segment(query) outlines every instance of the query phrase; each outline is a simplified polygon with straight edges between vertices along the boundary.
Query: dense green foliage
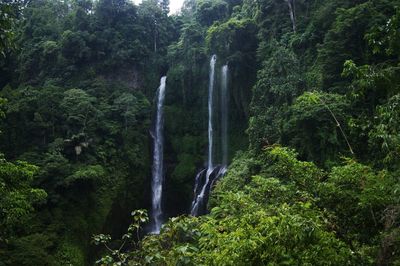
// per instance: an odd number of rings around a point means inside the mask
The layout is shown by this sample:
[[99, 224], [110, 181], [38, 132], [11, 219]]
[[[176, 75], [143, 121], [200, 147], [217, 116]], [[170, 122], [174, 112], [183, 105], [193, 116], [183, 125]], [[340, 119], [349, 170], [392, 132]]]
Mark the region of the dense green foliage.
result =
[[197, 218], [188, 217], [175, 218], [165, 225], [159, 236], [148, 236], [143, 239], [139, 251], [134, 251], [135, 261], [142, 265], [344, 265], [374, 265], [378, 256], [382, 263], [396, 265], [400, 262], [398, 255], [399, 232], [395, 224], [386, 222], [393, 218], [393, 210], [398, 202], [399, 187], [395, 177], [385, 171], [375, 172], [369, 167], [348, 159], [328, 172], [319, 169], [314, 163], [299, 161], [293, 150], [277, 146], [266, 149], [255, 159], [253, 154], [244, 153], [237, 156], [230, 168], [230, 172], [219, 184], [214, 192], [209, 215]]
[[[159, 75], [161, 56], [166, 55], [166, 47], [173, 37], [166, 32], [172, 32], [173, 21], [156, 2], [148, 2], [138, 7], [126, 1], [61, 1], [43, 1], [30, 1], [21, 11], [22, 18], [14, 23], [13, 40], [14, 50], [4, 49], [8, 56], [2, 60], [1, 97], [8, 99], [4, 109], [5, 117], [2, 122], [1, 148], [7, 159], [16, 160], [15, 164], [4, 162], [4, 180], [1, 205], [5, 216], [1, 224], [15, 230], [0, 238], [2, 248], [0, 262], [13, 265], [57, 265], [70, 263], [74, 265], [90, 264], [96, 251], [91, 244], [91, 235], [106, 228], [117, 236], [121, 230], [116, 227], [107, 227], [108, 221], [124, 224], [129, 224], [129, 209], [147, 205], [147, 190], [150, 160], [150, 149], [148, 131], [150, 127], [151, 101], [157, 81], [152, 78]], [[30, 190], [30, 184], [47, 192], [47, 197], [36, 213], [32, 213], [34, 205], [42, 196], [42, 190]], [[35, 164], [35, 180], [28, 165], [20, 164], [19, 159]], [[161, 27], [155, 29], [149, 20], [158, 20]], [[20, 221], [14, 225], [24, 228], [17, 231], [12, 226], [14, 220]], [[13, 167], [19, 170], [12, 179]], [[149, 38], [148, 32], [154, 31], [154, 38]], [[43, 243], [33, 250], [38, 241]]]
[[[400, 2], [396, 0], [284, 0], [186, 0], [180, 13], [169, 16], [169, 0], [145, 0], [138, 6], [127, 0], [47, 0], [23, 1], [8, 0], [0, 2], [0, 95], [1, 99], [0, 172], [0, 265], [91, 265], [96, 262], [105, 265], [400, 265], [400, 134]], [[207, 90], [209, 59], [212, 54], [217, 54], [217, 68], [229, 64], [229, 156], [231, 163], [227, 174], [214, 188], [209, 204], [210, 214], [200, 217], [179, 216], [187, 212], [193, 195], [193, 178], [205, 161], [207, 138]], [[165, 160], [164, 209], [167, 217], [177, 216], [166, 223], [159, 235], [145, 235], [147, 216], [143, 210], [131, 213], [132, 209], [148, 209], [150, 204], [151, 151], [151, 134], [156, 90], [160, 76], [168, 75], [165, 106]], [[216, 163], [221, 144], [215, 141]], [[219, 122], [215, 121], [215, 136], [220, 134]]]

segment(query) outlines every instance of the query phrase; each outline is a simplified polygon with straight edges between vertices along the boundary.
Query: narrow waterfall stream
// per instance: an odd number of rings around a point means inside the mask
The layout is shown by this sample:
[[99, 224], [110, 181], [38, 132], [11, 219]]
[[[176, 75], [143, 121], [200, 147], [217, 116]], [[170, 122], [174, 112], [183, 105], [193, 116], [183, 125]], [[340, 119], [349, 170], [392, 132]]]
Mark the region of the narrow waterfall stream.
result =
[[208, 178], [213, 169], [213, 102], [214, 96], [213, 98], [214, 90], [215, 68], [216, 59], [216, 55], [213, 55], [210, 62], [209, 86], [208, 103], [208, 155], [207, 174]]
[[229, 102], [228, 101], [229, 97], [228, 86], [228, 65], [224, 65], [221, 69], [221, 92], [220, 96], [221, 102], [221, 135], [222, 157], [222, 168], [226, 168], [228, 164], [228, 106]]
[[151, 185], [152, 189], [152, 212], [151, 212], [153, 224], [152, 225], [151, 232], [157, 234], [159, 233], [161, 228], [162, 222], [162, 189], [164, 177], [163, 166], [163, 136], [164, 118], [163, 107], [165, 95], [166, 81], [166, 76], [163, 76], [160, 81], [160, 85], [158, 89], [158, 93], [157, 112], [156, 117], [155, 128], [153, 136], [154, 143], [153, 154], [152, 181]]

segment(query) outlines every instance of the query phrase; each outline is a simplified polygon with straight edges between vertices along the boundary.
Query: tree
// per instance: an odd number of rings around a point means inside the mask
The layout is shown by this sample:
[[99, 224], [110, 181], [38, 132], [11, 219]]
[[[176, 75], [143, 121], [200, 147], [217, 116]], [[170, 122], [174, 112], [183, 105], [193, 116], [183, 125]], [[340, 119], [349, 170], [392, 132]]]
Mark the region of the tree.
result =
[[170, 1], [168, 0], [159, 0], [159, 4], [164, 13], [168, 15], [169, 11], [170, 13], [170, 9], [169, 7]]
[[25, 162], [19, 161], [15, 163], [7, 162], [2, 155], [0, 163], [0, 192], [2, 196], [0, 200], [0, 226], [1, 230], [0, 237], [0, 243], [4, 244], [12, 238], [17, 236], [20, 231], [25, 231], [25, 228], [34, 214], [34, 207], [38, 204], [43, 203], [46, 198], [46, 192], [41, 189], [37, 189], [32, 187], [33, 180], [38, 170], [38, 168]]
[[398, 160], [400, 152], [400, 139], [397, 133], [400, 129], [400, 125], [398, 122], [400, 118], [400, 111], [399, 107], [400, 101], [400, 95], [398, 94], [389, 99], [387, 103], [377, 107], [376, 115], [373, 127], [369, 134], [370, 139], [369, 144], [374, 151], [376, 151], [375, 155], [379, 156], [385, 166], [392, 169], [398, 169], [400, 161]]
[[285, 111], [294, 100], [296, 96], [300, 94], [301, 89], [302, 79], [300, 75], [299, 62], [296, 55], [287, 47], [281, 44], [274, 42], [274, 50], [271, 56], [262, 63], [262, 68], [257, 75], [257, 81], [253, 88], [253, 98], [250, 107], [251, 114], [248, 132], [250, 140], [250, 145], [252, 149], [259, 150], [264, 146], [272, 144], [280, 141], [282, 126], [285, 120], [283, 117]]
[[96, 99], [88, 94], [84, 91], [80, 89], [71, 89], [64, 92], [64, 97], [60, 105], [66, 118], [67, 124], [67, 128], [68, 136], [71, 137], [77, 136], [82, 133], [84, 137], [87, 141], [87, 135], [91, 130], [93, 125], [96, 121], [98, 114], [98, 110], [95, 108], [94, 103]]
[[26, 0], [5, 0], [0, 3], [0, 55], [5, 58], [5, 52], [11, 48], [15, 47], [13, 39], [15, 34], [13, 30], [19, 14], [21, 8]]
[[195, 15], [197, 19], [200, 23], [201, 24], [205, 26], [210, 26], [216, 21], [220, 21], [226, 19], [228, 16], [228, 5], [225, 1], [219, 0], [218, 1], [202, 0], [197, 3], [196, 11]]
[[298, 97], [293, 104], [289, 107], [282, 130], [282, 142], [296, 148], [304, 158], [320, 163], [338, 159], [340, 155], [345, 153], [352, 157], [354, 153], [345, 131], [347, 129], [346, 122], [348, 118], [349, 103], [346, 98], [338, 94], [334, 94], [311, 92], [306, 92]]
[[129, 125], [135, 125], [137, 121], [136, 122], [136, 117], [139, 111], [138, 101], [134, 95], [126, 93], [125, 93], [120, 96], [114, 100], [114, 104], [113, 108], [117, 113], [123, 117], [125, 131], [127, 131]]
[[[140, 234], [143, 224], [147, 223], [149, 219], [146, 210], [136, 210], [131, 212], [131, 217], [133, 221], [129, 226], [127, 233], [122, 236], [119, 247], [115, 249], [110, 247], [111, 237], [112, 236], [108, 235], [101, 234], [92, 236], [94, 245], [100, 245], [104, 246], [109, 254], [96, 261], [96, 264], [103, 265], [133, 265], [140, 265], [133, 255], [136, 253], [125, 253], [123, 249], [127, 243], [133, 243], [136, 248], [140, 248], [141, 243], [140, 240]], [[131, 261], [131, 263], [127, 262]]]
[[68, 30], [62, 33], [60, 42], [61, 50], [62, 55], [73, 64], [79, 65], [83, 63], [89, 59], [90, 55], [90, 48], [86, 44], [86, 38], [88, 38], [87, 34], [75, 32]]

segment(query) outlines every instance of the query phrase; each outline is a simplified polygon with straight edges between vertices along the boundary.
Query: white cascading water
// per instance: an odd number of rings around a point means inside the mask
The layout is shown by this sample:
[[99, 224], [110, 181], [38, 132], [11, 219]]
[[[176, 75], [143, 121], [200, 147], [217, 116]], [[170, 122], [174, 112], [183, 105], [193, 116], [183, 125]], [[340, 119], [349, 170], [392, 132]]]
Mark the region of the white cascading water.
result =
[[[200, 192], [196, 194], [194, 199], [192, 203], [191, 215], [196, 216], [198, 215], [200, 204], [203, 204], [203, 200], [205, 196], [207, 185], [209, 185], [210, 176], [214, 170], [213, 161], [213, 105], [214, 83], [215, 73], [216, 55], [212, 55], [210, 62], [209, 83], [208, 106], [208, 161], [207, 166], [206, 179]], [[198, 176], [196, 182], [200, 181], [200, 176]], [[196, 184], [197, 187], [200, 184]]]
[[228, 90], [228, 65], [223, 65], [221, 71], [221, 136], [222, 158], [222, 167], [226, 169], [226, 168], [228, 164], [228, 101], [229, 97]]
[[208, 156], [207, 173], [208, 177], [211, 173], [213, 169], [213, 103], [214, 85], [215, 71], [216, 55], [213, 55], [210, 62], [209, 86], [208, 103], [208, 116], [209, 114], [208, 123]]
[[153, 154], [152, 181], [151, 185], [152, 189], [152, 218], [153, 222], [151, 230], [152, 233], [158, 234], [160, 231], [162, 223], [162, 189], [164, 177], [163, 168], [163, 134], [164, 120], [163, 105], [165, 96], [166, 80], [166, 76], [163, 76], [160, 81], [160, 85], [158, 89], [158, 93], [157, 112], [156, 117], [155, 130], [153, 136], [154, 143]]

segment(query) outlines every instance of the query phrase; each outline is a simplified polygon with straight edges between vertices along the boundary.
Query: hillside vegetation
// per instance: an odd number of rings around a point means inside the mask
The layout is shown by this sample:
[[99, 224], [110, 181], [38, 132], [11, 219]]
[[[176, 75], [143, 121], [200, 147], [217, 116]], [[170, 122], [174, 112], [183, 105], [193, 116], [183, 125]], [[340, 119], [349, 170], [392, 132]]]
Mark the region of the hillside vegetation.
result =
[[[400, 0], [186, 0], [179, 14], [169, 14], [169, 0], [145, 0], [138, 6], [127, 0], [8, 0], [0, 2], [0, 265], [238, 265], [400, 265]], [[188, 216], [196, 172], [203, 167], [207, 156], [207, 108], [209, 61], [213, 54], [217, 55], [217, 67], [229, 65], [229, 165], [227, 173], [213, 188], [208, 205], [209, 214], [198, 217]], [[165, 137], [164, 158], [165, 177], [163, 203], [167, 220], [159, 235], [146, 234], [147, 211], [151, 208], [152, 133], [159, 79], [167, 75], [164, 133]], [[216, 135], [221, 133], [221, 128], [215, 126]]]

